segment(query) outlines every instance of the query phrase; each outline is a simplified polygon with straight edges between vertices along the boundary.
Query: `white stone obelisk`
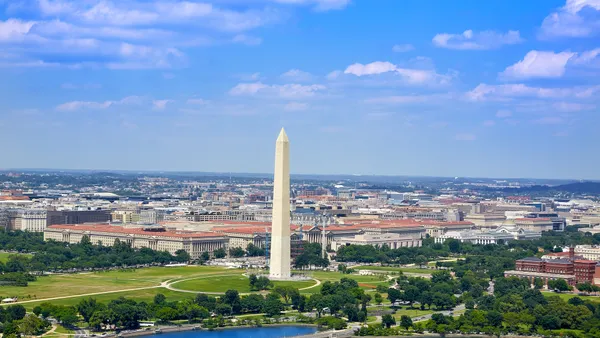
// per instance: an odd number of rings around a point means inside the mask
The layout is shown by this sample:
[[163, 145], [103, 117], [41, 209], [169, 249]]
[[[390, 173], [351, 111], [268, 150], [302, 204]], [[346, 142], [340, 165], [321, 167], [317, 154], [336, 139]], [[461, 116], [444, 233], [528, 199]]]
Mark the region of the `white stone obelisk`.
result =
[[275, 162], [273, 194], [272, 225], [271, 236], [270, 269], [269, 277], [272, 279], [291, 279], [291, 273], [290, 267], [291, 263], [290, 232], [290, 182], [289, 159], [289, 140], [283, 128], [282, 128], [276, 142]]

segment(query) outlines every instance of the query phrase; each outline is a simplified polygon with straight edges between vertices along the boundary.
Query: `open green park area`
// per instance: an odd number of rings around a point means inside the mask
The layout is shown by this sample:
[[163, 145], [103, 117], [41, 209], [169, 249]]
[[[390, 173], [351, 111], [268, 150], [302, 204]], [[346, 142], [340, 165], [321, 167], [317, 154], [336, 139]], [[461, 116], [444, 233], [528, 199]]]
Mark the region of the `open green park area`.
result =
[[18, 255], [31, 256], [31, 254], [14, 253], [6, 252], [0, 252], [0, 262], [4, 263], [8, 261], [8, 257], [12, 255]]
[[[91, 297], [105, 303], [113, 299], [124, 297], [139, 301], [151, 302], [156, 294], [162, 293], [171, 301], [176, 301], [196, 296], [193, 293], [205, 292], [210, 293], [222, 293], [229, 289], [235, 289], [242, 293], [250, 293], [250, 286], [244, 270], [207, 266], [181, 266], [179, 267], [154, 267], [135, 269], [48, 275], [38, 277], [36, 281], [30, 282], [27, 287], [5, 286], [0, 289], [0, 298], [17, 297], [19, 302], [29, 310], [43, 302], [50, 302], [57, 305], [74, 305], [84, 298]], [[388, 285], [386, 276], [366, 276], [342, 274], [338, 272], [316, 271], [299, 271], [296, 272], [323, 282], [328, 281], [334, 282], [346, 277], [356, 280], [360, 286], [366, 289], [373, 289], [380, 284]], [[320, 292], [321, 286], [314, 280], [307, 281], [273, 282], [274, 286], [281, 285], [288, 285], [301, 289], [301, 293], [308, 294]]]
[[600, 297], [596, 296], [581, 296], [576, 294], [570, 293], [559, 293], [550, 291], [546, 291], [542, 293], [545, 297], [558, 296], [564, 300], [567, 301], [572, 298], [577, 297], [584, 301], [599, 302], [600, 302]]
[[65, 297], [80, 295], [95, 294], [146, 288], [159, 287], [163, 282], [185, 278], [191, 278], [197, 276], [224, 275], [233, 275], [240, 274], [242, 270], [234, 270], [218, 267], [196, 266], [186, 266], [182, 267], [154, 267], [146, 268], [70, 274], [39, 276], [36, 281], [30, 282], [27, 287], [7, 286], [0, 288], [0, 297], [17, 297], [21, 301]]
[[400, 309], [396, 311], [393, 315], [395, 319], [400, 319], [401, 316], [406, 315], [412, 318], [417, 317], [418, 317], [434, 313], [436, 312], [432, 310], [421, 310], [416, 308], [414, 309], [407, 308], [405, 309]]
[[369, 270], [373, 271], [392, 272], [414, 273], [421, 274], [432, 274], [430, 273], [436, 270], [432, 269], [423, 268], [415, 267], [404, 267], [382, 266], [357, 266], [353, 268], [356, 270]]
[[[241, 293], [246, 293], [251, 292], [248, 277], [241, 275], [227, 276], [201, 277], [193, 279], [188, 279], [172, 284], [172, 287], [176, 289], [201, 292], [224, 292], [231, 289], [237, 290]], [[279, 286], [291, 286], [299, 289], [308, 288], [317, 284], [317, 282], [313, 280], [306, 281], [273, 281], [274, 287]]]

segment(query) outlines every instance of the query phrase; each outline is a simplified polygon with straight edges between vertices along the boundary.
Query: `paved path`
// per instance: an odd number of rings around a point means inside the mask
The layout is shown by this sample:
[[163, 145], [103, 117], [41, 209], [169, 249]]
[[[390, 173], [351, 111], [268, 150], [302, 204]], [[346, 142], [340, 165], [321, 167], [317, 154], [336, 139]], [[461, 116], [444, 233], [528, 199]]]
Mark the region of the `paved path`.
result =
[[[172, 282], [170, 281], [164, 282], [160, 285], [172, 291], [187, 293], [192, 293], [196, 294], [200, 293], [216, 295], [221, 295], [226, 292], [214, 292], [198, 291], [182, 289], [177, 288], [172, 285], [184, 281], [192, 280], [208, 278], [212, 277], [225, 276], [237, 276], [230, 274], [225, 274], [223, 275], [214, 275], [202, 277], [198, 277], [182, 279], [176, 280]], [[313, 285], [298, 289], [300, 291], [310, 289], [321, 285], [321, 281], [312, 277], [311, 279], [317, 282]], [[240, 293], [240, 295], [246, 295], [252, 293]], [[244, 274], [240, 274], [243, 276]]]
[[22, 304], [36, 302], [42, 302], [47, 301], [64, 299], [82, 297], [92, 296], [99, 295], [114, 293], [127, 292], [159, 288], [163, 287], [161, 282], [161, 285], [155, 286], [144, 287], [127, 289], [122, 289], [109, 291], [81, 294], [65, 296], [47, 298], [22, 301], [11, 303], [5, 304], [7, 305], [18, 304]]

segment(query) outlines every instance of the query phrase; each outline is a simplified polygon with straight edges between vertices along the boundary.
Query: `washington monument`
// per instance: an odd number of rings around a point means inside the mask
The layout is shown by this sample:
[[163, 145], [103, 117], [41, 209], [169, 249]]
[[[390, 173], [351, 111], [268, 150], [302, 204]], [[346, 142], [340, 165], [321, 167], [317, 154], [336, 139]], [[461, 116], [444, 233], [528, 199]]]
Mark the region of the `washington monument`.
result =
[[272, 225], [270, 261], [270, 272], [269, 277], [272, 279], [291, 279], [290, 265], [291, 261], [290, 236], [290, 182], [289, 159], [289, 141], [283, 127], [276, 142], [274, 180], [272, 218]]

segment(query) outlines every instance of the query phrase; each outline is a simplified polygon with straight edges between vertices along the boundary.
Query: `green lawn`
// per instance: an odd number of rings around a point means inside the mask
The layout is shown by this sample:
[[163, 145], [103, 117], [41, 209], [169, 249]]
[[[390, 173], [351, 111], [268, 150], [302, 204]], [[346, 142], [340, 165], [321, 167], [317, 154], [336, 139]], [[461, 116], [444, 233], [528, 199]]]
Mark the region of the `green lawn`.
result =
[[319, 271], [299, 271], [297, 272], [318, 279], [322, 281], [338, 281], [342, 278], [349, 278], [354, 280], [360, 283], [371, 283], [369, 284], [378, 283], [385, 283], [387, 279], [385, 276], [363, 276], [355, 274], [343, 274], [339, 272]]
[[[241, 293], [251, 292], [248, 278], [242, 275], [238, 275], [236, 276], [200, 277], [196, 279], [185, 280], [180, 282], [174, 283], [172, 286], [177, 289], [204, 292], [224, 292], [231, 289], [237, 290]], [[316, 284], [316, 282], [311, 280], [309, 281], [273, 281], [274, 286], [283, 285], [288, 285], [299, 289], [312, 286]]]
[[407, 308], [409, 309], [403, 309], [397, 310], [395, 314], [393, 315], [396, 319], [400, 319], [401, 316], [406, 315], [412, 318], [421, 316], [434, 313], [435, 311], [431, 310], [427, 310], [413, 309]]
[[49, 302], [56, 305], [62, 305], [71, 306], [75, 305], [85, 298], [94, 298], [102, 303], [107, 303], [112, 300], [123, 297], [137, 301], [143, 301], [149, 303], [153, 301], [155, 295], [160, 293], [166, 296], [168, 301], [179, 301], [181, 300], [195, 297], [195, 295], [191, 293], [178, 292], [166, 289], [167, 288], [151, 288], [153, 289], [148, 289], [124, 292], [118, 292], [92, 296], [85, 296], [68, 298], [56, 300], [46, 301], [41, 300], [32, 302], [23, 303], [22, 305], [29, 311], [30, 311], [36, 306], [44, 302]]
[[567, 301], [571, 298], [575, 297], [579, 297], [583, 300], [588, 300], [594, 302], [600, 302], [600, 297], [596, 296], [580, 296], [575, 294], [565, 293], [558, 293], [550, 291], [546, 291], [542, 292], [545, 297], [558, 296], [564, 300]]
[[196, 266], [187, 266], [185, 267], [155, 267], [121, 271], [110, 271], [90, 273], [68, 274], [44, 276], [40, 277], [34, 282], [30, 282], [27, 287], [21, 287], [7, 286], [0, 288], [0, 297], [17, 297], [21, 300], [39, 299], [111, 291], [157, 286], [164, 281], [218, 274], [239, 274], [241, 270], [229, 270], [218, 267]]
[[12, 255], [18, 255], [31, 256], [31, 254], [19, 253], [14, 253], [0, 252], [0, 262], [6, 263], [4, 262], [8, 261], [8, 257]]
[[423, 269], [416, 267], [409, 267], [411, 268], [403, 267], [380, 266], [358, 266], [353, 269], [360, 270], [367, 270], [387, 272], [396, 272], [411, 273], [428, 274], [432, 274], [430, 273], [436, 270], [432, 269]]

